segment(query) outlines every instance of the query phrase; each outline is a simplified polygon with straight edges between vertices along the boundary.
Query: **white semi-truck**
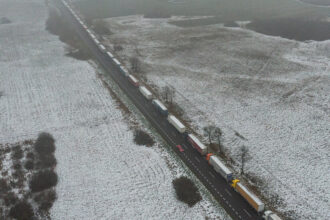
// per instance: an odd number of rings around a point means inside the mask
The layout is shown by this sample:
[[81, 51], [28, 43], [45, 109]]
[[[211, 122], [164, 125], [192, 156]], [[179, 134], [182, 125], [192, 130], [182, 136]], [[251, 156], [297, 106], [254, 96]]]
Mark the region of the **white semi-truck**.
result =
[[181, 133], [184, 133], [186, 131], [186, 127], [174, 116], [173, 115], [169, 115], [167, 119], [168, 119], [168, 122], [174, 126], [177, 130], [178, 131]]
[[139, 90], [141, 93], [147, 100], [151, 100], [153, 96], [151, 92], [144, 86], [140, 86], [139, 89]]
[[209, 163], [214, 169], [217, 172], [224, 178], [225, 178], [227, 182], [228, 182], [232, 181], [233, 177], [233, 173], [222, 163], [218, 156], [213, 155], [209, 157]]

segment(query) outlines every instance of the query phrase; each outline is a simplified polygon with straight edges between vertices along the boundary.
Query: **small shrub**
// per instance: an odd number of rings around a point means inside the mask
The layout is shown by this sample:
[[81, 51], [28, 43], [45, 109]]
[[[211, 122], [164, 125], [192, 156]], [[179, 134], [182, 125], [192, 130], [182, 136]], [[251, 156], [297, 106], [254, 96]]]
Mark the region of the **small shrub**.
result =
[[24, 165], [25, 169], [30, 170], [32, 170], [34, 168], [34, 164], [33, 161], [29, 160], [27, 160]]
[[51, 155], [47, 155], [40, 158], [36, 165], [36, 168], [41, 169], [54, 168], [56, 166], [57, 162], [57, 161], [54, 155], [52, 153]]
[[50, 170], [46, 170], [48, 171], [41, 171], [35, 174], [34, 175], [31, 180], [29, 185], [32, 192], [39, 192], [52, 187], [56, 185], [58, 181], [58, 179], [57, 175], [54, 171]]
[[26, 156], [27, 159], [34, 160], [35, 157], [33, 152], [28, 152]]
[[24, 178], [24, 171], [23, 173], [22, 169], [17, 169], [19, 170], [15, 170], [12, 174], [12, 177], [15, 179], [20, 179]]
[[7, 193], [10, 189], [10, 188], [6, 180], [4, 179], [0, 179], [0, 194], [2, 194]]
[[17, 196], [16, 197], [15, 193], [11, 192], [9, 192], [3, 195], [5, 196], [3, 197], [5, 205], [8, 206], [10, 206], [16, 204], [19, 200]]
[[25, 145], [32, 145], [33, 144], [33, 140], [29, 139], [30, 140], [26, 140], [22, 143]]
[[16, 170], [21, 170], [22, 167], [20, 163], [17, 162], [13, 164], [13, 168]]
[[145, 132], [141, 130], [135, 130], [134, 135], [134, 142], [139, 145], [152, 146], [154, 144], [154, 140]]
[[36, 151], [39, 155], [40, 156], [50, 155], [50, 154], [54, 153], [55, 149], [55, 144], [54, 146], [55, 141], [51, 134], [47, 133], [40, 133], [36, 142], [34, 146], [34, 147]]
[[108, 35], [112, 34], [112, 33], [108, 27], [107, 23], [103, 20], [97, 20], [93, 22], [93, 29], [99, 34], [104, 35]]
[[80, 60], [89, 60], [91, 57], [90, 51], [85, 47], [80, 44], [76, 43], [78, 44], [74, 46], [76, 47], [66, 47], [66, 56], [72, 57], [77, 59]]
[[46, 190], [39, 193], [34, 197], [35, 202], [39, 204], [41, 204], [41, 203], [46, 201], [50, 202], [54, 202], [57, 198], [57, 197], [56, 193], [54, 189], [48, 189], [50, 190]]
[[184, 202], [190, 206], [188, 207], [192, 207], [193, 206], [202, 199], [197, 187], [195, 185], [191, 180], [186, 177], [181, 177], [176, 179], [172, 182], [175, 189], [178, 200]]
[[23, 156], [23, 152], [21, 148], [22, 147], [18, 145], [14, 147], [13, 146], [12, 159], [14, 160], [18, 160], [22, 158]]
[[39, 204], [39, 209], [43, 211], [49, 211], [49, 210], [52, 206], [54, 202], [57, 198], [57, 197], [56, 193], [54, 189], [52, 189], [45, 191], [41, 192], [36, 196], [34, 198], [35, 202]]
[[[8, 24], [12, 22], [8, 19], [9, 18], [4, 17], [0, 18], [0, 24]], [[1, 95], [0, 94], [0, 96], [1, 96]]]
[[11, 150], [11, 148], [7, 146], [6, 146], [4, 150], [4, 153], [9, 153]]
[[123, 47], [121, 45], [117, 44], [115, 45], [114, 46], [114, 50], [115, 52], [120, 51], [124, 50], [123, 49]]
[[12, 175], [13, 179], [14, 178], [11, 182], [11, 186], [14, 188], [18, 188], [22, 189], [24, 186], [25, 176], [23, 172], [21, 171], [23, 170], [19, 170], [15, 171]]
[[34, 216], [32, 207], [31, 206], [27, 201], [22, 201], [20, 202], [10, 209], [9, 215], [13, 218], [20, 220], [30, 220]]
[[7, 171], [4, 171], [0, 174], [4, 177], [8, 175], [8, 171], [6, 170]]

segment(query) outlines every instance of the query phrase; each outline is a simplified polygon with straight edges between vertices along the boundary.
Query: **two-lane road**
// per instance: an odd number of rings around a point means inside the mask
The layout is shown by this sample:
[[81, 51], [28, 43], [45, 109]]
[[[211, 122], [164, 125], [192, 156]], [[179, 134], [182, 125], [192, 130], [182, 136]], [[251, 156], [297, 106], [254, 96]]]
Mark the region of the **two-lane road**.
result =
[[[87, 46], [95, 58], [104, 69], [118, 85], [121, 89], [145, 117], [156, 130], [171, 147], [198, 178], [233, 219], [248, 220], [255, 220], [262, 219], [254, 209], [237, 193], [233, 189], [208, 163], [205, 158], [200, 155], [185, 139], [182, 134], [178, 133], [172, 125], [168, 123], [166, 117], [161, 116], [157, 110], [150, 101], [149, 101], [139, 92], [138, 88], [133, 86], [122, 73], [117, 65], [111, 60], [109, 56], [99, 50], [97, 46], [86, 31], [75, 18], [60, 0], [55, 0], [57, 6], [60, 10], [63, 16], [71, 25], [81, 39]], [[183, 146], [184, 152], [180, 152], [175, 146], [179, 144]]]

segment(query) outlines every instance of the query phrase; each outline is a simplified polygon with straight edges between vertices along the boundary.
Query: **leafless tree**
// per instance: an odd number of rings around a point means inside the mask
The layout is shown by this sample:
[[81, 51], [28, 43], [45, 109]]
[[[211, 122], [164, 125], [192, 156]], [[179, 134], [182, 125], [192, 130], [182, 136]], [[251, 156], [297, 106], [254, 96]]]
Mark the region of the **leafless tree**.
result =
[[249, 159], [249, 152], [248, 148], [244, 145], [240, 147], [241, 155], [241, 175], [245, 174], [244, 173], [244, 170], [245, 164]]
[[131, 70], [136, 73], [141, 73], [141, 64], [140, 60], [136, 57], [132, 57], [130, 58]]
[[223, 150], [222, 147], [221, 138], [223, 134], [222, 130], [220, 128], [216, 127], [215, 127], [213, 131], [213, 137], [217, 140], [218, 146], [218, 150], [220, 154]]
[[175, 96], [175, 92], [174, 88], [169, 86], [164, 86], [166, 87], [163, 87], [162, 91], [162, 95], [165, 100], [165, 102], [172, 104], [173, 102], [173, 100]]
[[203, 128], [204, 134], [204, 136], [208, 137], [209, 143], [210, 145], [213, 141], [214, 136], [213, 133], [214, 135], [215, 126], [210, 125], [208, 126], [207, 126]]

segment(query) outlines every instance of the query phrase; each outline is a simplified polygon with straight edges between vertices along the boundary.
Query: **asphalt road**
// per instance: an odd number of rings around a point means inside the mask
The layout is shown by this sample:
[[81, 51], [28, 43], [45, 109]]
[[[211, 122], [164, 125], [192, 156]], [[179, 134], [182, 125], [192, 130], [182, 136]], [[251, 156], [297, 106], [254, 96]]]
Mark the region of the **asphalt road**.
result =
[[[60, 0], [56, 0], [56, 4], [65, 19], [71, 23], [72, 27], [91, 51], [95, 58], [104, 69], [118, 85], [150, 123], [179, 156], [184, 162], [199, 179], [220, 204], [233, 219], [246, 220], [254, 219], [255, 220], [262, 219], [260, 215], [236, 192], [234, 190], [208, 163], [206, 159], [199, 154], [185, 139], [183, 135], [178, 132], [172, 125], [168, 123], [167, 119], [159, 113], [152, 103], [145, 98], [139, 91], [137, 87], [133, 86], [123, 74], [115, 63], [104, 53], [100, 50], [86, 31], [75, 18]], [[175, 146], [179, 144], [184, 147], [184, 152], [180, 152]]]

